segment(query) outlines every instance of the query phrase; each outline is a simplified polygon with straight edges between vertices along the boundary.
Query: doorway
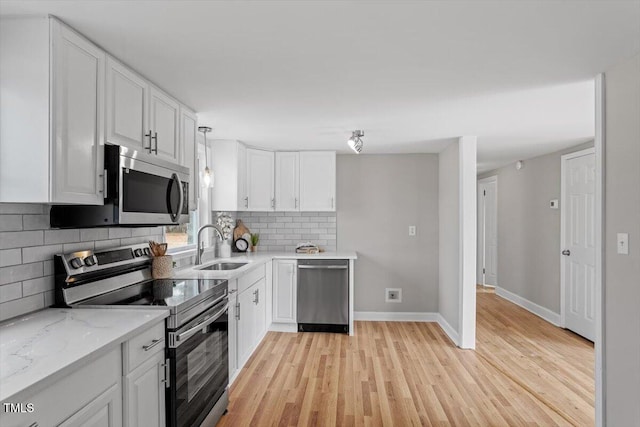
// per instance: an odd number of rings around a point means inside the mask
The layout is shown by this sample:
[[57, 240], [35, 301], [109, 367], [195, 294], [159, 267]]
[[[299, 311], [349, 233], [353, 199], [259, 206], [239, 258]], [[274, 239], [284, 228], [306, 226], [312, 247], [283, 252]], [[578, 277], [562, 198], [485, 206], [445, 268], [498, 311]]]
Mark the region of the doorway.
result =
[[478, 248], [477, 283], [481, 285], [493, 287], [497, 286], [498, 277], [497, 268], [497, 190], [498, 176], [492, 176], [478, 181]]
[[596, 309], [596, 224], [595, 215], [596, 211], [595, 192], [596, 174], [595, 149], [587, 149], [561, 156], [561, 257], [561, 316], [564, 327], [592, 341], [595, 341]]

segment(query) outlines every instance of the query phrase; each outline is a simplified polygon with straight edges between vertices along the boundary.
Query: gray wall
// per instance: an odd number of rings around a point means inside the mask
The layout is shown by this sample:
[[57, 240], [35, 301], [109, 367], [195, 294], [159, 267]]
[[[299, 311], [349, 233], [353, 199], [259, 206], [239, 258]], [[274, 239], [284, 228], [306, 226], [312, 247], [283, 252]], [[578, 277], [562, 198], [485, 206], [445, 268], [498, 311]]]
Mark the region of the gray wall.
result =
[[460, 306], [460, 180], [459, 166], [460, 162], [459, 145], [457, 142], [452, 144], [439, 155], [439, 234], [439, 311], [442, 316], [453, 329], [459, 332]]
[[101, 249], [145, 242], [151, 240], [162, 241], [162, 227], [71, 229], [65, 230], [49, 229], [49, 206], [38, 204], [20, 204], [0, 203], [0, 321], [43, 308], [52, 304], [54, 284], [53, 271], [53, 255], [87, 249]]
[[[438, 312], [438, 156], [433, 154], [413, 154], [409, 155], [338, 155], [337, 160], [337, 212], [338, 250], [356, 250], [359, 257], [355, 264], [356, 268], [355, 311], [402, 312]], [[403, 288], [403, 299], [401, 303], [385, 303], [385, 288]], [[407, 230], [410, 225], [417, 226], [417, 236], [410, 237]]]
[[242, 220], [252, 233], [260, 233], [259, 251], [282, 251], [293, 252], [297, 244], [309, 241], [328, 251], [336, 252], [336, 213], [332, 212], [236, 212], [236, 217]]
[[[605, 73], [606, 87], [605, 195], [605, 290], [605, 360], [606, 424], [610, 426], [640, 426], [640, 406], [638, 402], [640, 394], [640, 54], [612, 68]], [[629, 232], [629, 255], [617, 255], [616, 250], [616, 234], [620, 232]]]
[[560, 213], [560, 209], [549, 209], [549, 202], [553, 199], [560, 200], [561, 188], [561, 155], [573, 152], [594, 146], [592, 142], [531, 159], [524, 160], [524, 167], [518, 171], [513, 163], [494, 171], [479, 175], [479, 179], [494, 175], [498, 176], [497, 198], [498, 202], [497, 220], [498, 226], [498, 272], [497, 285], [524, 298], [556, 313], [560, 313]]

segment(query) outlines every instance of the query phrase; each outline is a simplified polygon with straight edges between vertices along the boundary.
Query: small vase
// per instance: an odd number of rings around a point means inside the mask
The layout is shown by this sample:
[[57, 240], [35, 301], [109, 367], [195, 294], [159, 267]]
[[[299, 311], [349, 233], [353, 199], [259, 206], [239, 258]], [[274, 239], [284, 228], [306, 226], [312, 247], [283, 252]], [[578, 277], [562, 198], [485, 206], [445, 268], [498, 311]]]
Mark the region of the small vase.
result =
[[219, 248], [219, 256], [222, 258], [227, 258], [231, 257], [231, 247], [228, 241], [224, 241], [223, 240]]
[[251, 249], [251, 252], [257, 252], [258, 249], [257, 246], [253, 246], [252, 244], [250, 251]]
[[153, 258], [152, 263], [152, 277], [155, 279], [162, 279], [171, 278], [173, 274], [173, 263], [171, 255], [165, 255], [163, 256], [158, 256]]

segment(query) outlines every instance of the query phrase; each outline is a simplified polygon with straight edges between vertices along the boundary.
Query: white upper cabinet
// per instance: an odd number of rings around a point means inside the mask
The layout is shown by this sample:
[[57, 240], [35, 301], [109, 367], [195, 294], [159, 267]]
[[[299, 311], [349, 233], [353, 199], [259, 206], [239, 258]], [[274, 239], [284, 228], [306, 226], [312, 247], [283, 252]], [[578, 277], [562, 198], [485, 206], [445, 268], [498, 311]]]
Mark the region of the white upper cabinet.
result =
[[180, 139], [179, 143], [183, 151], [181, 157], [183, 166], [190, 168], [190, 181], [188, 198], [190, 211], [197, 209], [197, 189], [199, 185], [196, 161], [196, 146], [197, 124], [197, 118], [194, 112], [183, 106], [180, 106]]
[[172, 162], [180, 162], [179, 133], [179, 103], [158, 89], [152, 86], [150, 92], [150, 129], [152, 133], [152, 146], [151, 151], [160, 157]]
[[299, 211], [299, 152], [275, 152], [275, 211]]
[[274, 153], [270, 151], [251, 149], [246, 149], [246, 162], [247, 210], [252, 211], [271, 211], [275, 209], [274, 190]]
[[214, 184], [211, 190], [211, 204], [212, 210], [221, 211], [243, 211], [247, 209], [246, 176], [246, 147], [241, 143], [234, 140], [215, 140], [209, 142], [209, 146], [211, 159], [209, 166], [213, 173], [214, 177]]
[[151, 144], [148, 123], [149, 91], [149, 83], [141, 77], [123, 65], [113, 58], [107, 56], [107, 83], [106, 87], [107, 95], [106, 114], [107, 126], [107, 141], [113, 144], [126, 146], [139, 150], [149, 150]]
[[103, 166], [104, 122], [105, 52], [54, 18], [26, 18], [2, 18], [0, 25], [0, 74], [2, 91], [0, 105], [0, 202], [103, 204]]
[[305, 152], [300, 152], [300, 210], [305, 211], [335, 211], [336, 207], [336, 156], [335, 152], [323, 151], [307, 151]]

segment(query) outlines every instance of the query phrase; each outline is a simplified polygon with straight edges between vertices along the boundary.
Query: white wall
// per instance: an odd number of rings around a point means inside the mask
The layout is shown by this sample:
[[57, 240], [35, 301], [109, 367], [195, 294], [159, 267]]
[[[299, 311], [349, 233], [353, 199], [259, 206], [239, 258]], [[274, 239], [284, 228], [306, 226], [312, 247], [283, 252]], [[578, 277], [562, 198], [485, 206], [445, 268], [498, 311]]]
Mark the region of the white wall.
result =
[[[438, 310], [438, 156], [433, 154], [389, 155], [362, 155], [338, 155], [337, 160], [337, 234], [338, 250], [354, 250], [358, 252], [358, 259], [355, 264], [356, 287], [354, 304], [356, 312], [373, 312], [434, 313]], [[403, 298], [401, 303], [385, 303], [385, 288], [403, 288]], [[411, 225], [417, 226], [417, 236], [409, 236], [407, 228]]]
[[[640, 426], [640, 304], [640, 61], [639, 54], [609, 69], [605, 74], [605, 112], [606, 116], [605, 159], [605, 231], [604, 235], [605, 253], [605, 280], [604, 284], [605, 308], [605, 341], [604, 345], [605, 383], [605, 420], [607, 426]], [[621, 232], [629, 233], [629, 255], [618, 255], [616, 251], [616, 234]]]

